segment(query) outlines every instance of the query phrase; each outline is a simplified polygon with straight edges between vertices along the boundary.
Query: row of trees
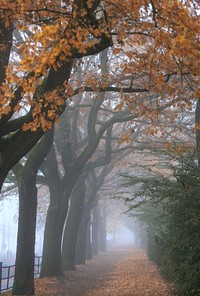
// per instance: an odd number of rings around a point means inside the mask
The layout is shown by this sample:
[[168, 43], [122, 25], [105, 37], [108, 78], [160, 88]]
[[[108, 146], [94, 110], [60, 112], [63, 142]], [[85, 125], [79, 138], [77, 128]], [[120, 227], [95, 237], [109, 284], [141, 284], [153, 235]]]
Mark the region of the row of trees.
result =
[[[90, 212], [97, 202], [96, 196], [98, 189], [102, 186], [105, 176], [113, 169], [113, 164], [110, 164], [112, 153], [115, 163], [132, 151], [130, 143], [121, 145], [117, 140], [126, 128], [127, 122], [134, 116], [127, 110], [113, 112], [103, 93], [95, 100], [87, 98], [87, 104], [85, 95], [79, 96], [74, 100], [65, 112], [55, 130], [55, 137], [53, 129], [47, 131], [42, 139], [21, 162], [15, 165], [12, 169], [17, 179], [19, 191], [19, 225], [16, 262], [16, 273], [13, 291], [14, 294], [33, 293], [34, 289], [33, 273], [35, 233], [37, 204], [37, 183], [48, 186], [50, 195], [50, 203], [47, 214], [44, 237], [43, 258], [41, 272], [41, 277], [62, 275], [63, 270], [71, 270], [75, 268], [75, 263], [84, 262], [86, 253], [84, 249], [88, 225], [90, 221]], [[100, 55], [102, 67], [106, 68], [107, 52], [105, 51]], [[101, 241], [102, 249], [105, 249], [105, 230]], [[93, 239], [98, 231], [93, 226]], [[137, 137], [137, 128], [132, 138]], [[12, 175], [8, 177], [13, 179]]]
[[[153, 135], [175, 121], [177, 115], [186, 108], [190, 108], [193, 99], [197, 98], [198, 66], [198, 11], [196, 1], [172, 1], [166, 5], [165, 1], [127, 1], [123, 4], [119, 1], [59, 1], [55, 0], [12, 1], [3, 0], [0, 5], [0, 48], [1, 52], [0, 65], [0, 91], [0, 180], [1, 187], [11, 169], [17, 180], [19, 195], [19, 223], [16, 266], [16, 274], [13, 292], [16, 295], [34, 295], [33, 269], [34, 259], [35, 229], [37, 208], [37, 183], [44, 184], [49, 187], [50, 201], [46, 221], [41, 276], [61, 275], [64, 269], [71, 269], [75, 267], [75, 254], [78, 249], [78, 242], [86, 240], [86, 230], [89, 220], [90, 211], [97, 202], [95, 197], [105, 177], [113, 168], [112, 155], [116, 163], [132, 151], [132, 143], [143, 131], [143, 138], [149, 131]], [[60, 123], [54, 127], [55, 122], [62, 116]], [[124, 140], [129, 141], [125, 146]]]

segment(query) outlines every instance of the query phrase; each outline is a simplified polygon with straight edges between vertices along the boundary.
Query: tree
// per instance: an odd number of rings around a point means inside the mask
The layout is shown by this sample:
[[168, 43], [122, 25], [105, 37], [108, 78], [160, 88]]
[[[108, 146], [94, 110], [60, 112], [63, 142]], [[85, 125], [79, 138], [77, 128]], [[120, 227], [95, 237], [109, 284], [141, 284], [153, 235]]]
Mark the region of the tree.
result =
[[[80, 155], [76, 157], [72, 154], [73, 158], [66, 160], [69, 155], [69, 148], [63, 151], [63, 165], [65, 169], [65, 175], [61, 178], [59, 177], [58, 166], [56, 162], [55, 155], [51, 154], [50, 159], [47, 158], [47, 166], [50, 168], [47, 172], [48, 176], [51, 176], [50, 183], [48, 183], [50, 188], [50, 204], [47, 215], [47, 219], [45, 228], [45, 232], [42, 267], [41, 272], [41, 276], [56, 275], [61, 273], [61, 246], [63, 229], [66, 217], [68, 210], [68, 202], [72, 191], [86, 162], [92, 155], [97, 147], [103, 133], [106, 129], [103, 128], [96, 136], [90, 137], [87, 145]], [[52, 257], [56, 261], [52, 265]], [[107, 134], [109, 135], [111, 129], [108, 129]], [[92, 162], [91, 164], [88, 164], [89, 167], [93, 166]], [[53, 237], [54, 243], [50, 243]], [[69, 142], [65, 143], [69, 146]], [[90, 126], [90, 120], [89, 123]]]
[[[3, 59], [1, 57], [1, 88], [0, 123], [1, 127], [0, 154], [0, 187], [8, 172], [18, 160], [28, 152], [38, 141], [47, 129], [51, 128], [54, 123], [64, 111], [66, 107], [65, 101], [74, 94], [80, 92], [93, 91], [100, 92], [100, 100], [95, 105], [92, 111], [91, 119], [95, 119], [95, 113], [103, 101], [102, 93], [109, 91], [116, 91], [121, 93], [115, 109], [121, 111], [122, 118], [116, 115], [95, 133], [94, 125], [90, 127], [89, 134], [96, 139], [95, 146], [88, 145], [79, 164], [74, 166], [72, 186], [74, 185], [85, 160], [94, 151], [106, 129], [118, 120], [146, 117], [156, 118], [161, 110], [174, 104], [173, 108], [181, 110], [190, 105], [190, 98], [198, 98], [199, 94], [195, 87], [199, 76], [198, 60], [199, 55], [198, 32], [198, 7], [196, 1], [172, 1], [166, 5], [165, 1], [127, 1], [123, 4], [119, 1], [108, 1], [105, 8], [100, 1], [79, 1], [65, 2], [60, 5], [59, 1], [13, 1], [8, 6], [8, 0], [3, 0], [0, 5], [0, 17], [1, 37], [0, 42]], [[110, 61], [111, 71], [107, 74], [98, 72], [94, 75], [95, 81], [88, 75], [80, 82], [74, 83], [71, 78], [78, 58], [98, 53], [112, 45], [115, 61]], [[62, 228], [68, 208], [68, 198], [73, 186], [64, 189], [67, 198], [62, 199], [62, 191], [53, 201], [51, 205], [60, 205], [55, 210], [62, 207], [60, 201], [64, 201], [64, 211], [57, 234], [62, 234]], [[65, 182], [71, 182], [71, 178], [65, 178]], [[22, 37], [16, 40], [17, 32]], [[135, 115], [129, 117], [131, 111]]]
[[70, 203], [70, 207], [65, 227], [63, 234], [62, 255], [62, 264], [63, 270], [75, 270], [75, 253], [77, 237], [78, 232], [80, 224], [84, 209], [84, 203], [86, 191], [85, 177], [84, 179], [83, 173], [79, 178], [73, 191], [71, 195]]
[[[2, 53], [0, 77], [1, 91], [0, 119], [1, 129], [1, 159], [0, 168], [1, 186], [8, 172], [17, 161], [29, 151], [66, 108], [65, 100], [79, 91], [121, 91], [121, 102], [118, 109], [125, 103], [133, 110], [137, 107], [141, 115], [148, 114], [148, 109], [156, 117], [160, 107], [164, 101], [170, 104], [178, 104], [180, 108], [185, 108], [190, 102], [191, 97], [198, 98], [199, 94], [196, 85], [199, 77], [198, 8], [198, 1], [172, 1], [168, 4], [164, 1], [140, 1], [134, 2], [130, 0], [122, 4], [120, 0], [105, 2], [106, 6], [100, 1], [80, 1], [62, 2], [54, 0], [48, 1], [36, 0], [31, 2], [27, 1], [14, 1], [2, 0], [0, 7], [0, 25], [1, 33], [0, 48]], [[112, 65], [112, 73], [116, 72], [116, 75], [109, 74], [103, 83], [98, 84], [87, 76], [84, 84], [79, 83], [79, 88], [74, 88], [69, 82], [74, 61], [85, 56], [96, 54], [112, 45], [116, 63]], [[156, 98], [153, 105], [142, 96], [137, 97], [139, 92], [151, 92]], [[131, 96], [124, 96], [123, 91], [129, 93], [136, 93]], [[20, 40], [15, 37], [17, 31], [21, 36]], [[120, 55], [122, 63], [117, 60]], [[26, 112], [23, 107], [27, 107]]]
[[18, 163], [13, 169], [16, 175], [17, 180], [18, 184], [19, 198], [19, 213], [18, 232], [17, 245], [16, 262], [14, 283], [13, 290], [13, 295], [34, 295], [34, 271], [35, 257], [34, 253], [35, 243], [36, 219], [37, 207], [37, 190], [36, 181], [37, 173], [45, 157], [48, 153], [51, 147], [53, 139], [53, 130], [49, 130], [31, 152], [24, 166]]
[[[55, 155], [47, 158], [46, 167], [44, 170], [44, 174], [51, 175], [49, 185], [53, 189], [50, 189], [50, 197], [51, 201], [49, 207], [45, 229], [45, 233], [42, 265], [41, 272], [41, 276], [57, 275], [62, 273], [61, 264], [61, 246], [63, 230], [64, 225], [68, 210], [68, 202], [72, 191], [77, 181], [82, 170], [86, 170], [103, 165], [110, 160], [111, 150], [110, 146], [112, 126], [117, 122], [129, 121], [132, 116], [129, 111], [114, 113], [112, 117], [108, 116], [104, 117], [108, 119], [103, 122], [99, 121], [99, 112], [101, 115], [101, 110], [102, 106], [105, 102], [105, 93], [101, 93], [98, 97], [98, 99], [93, 102], [89, 112], [86, 127], [86, 138], [82, 140], [83, 144], [75, 155], [75, 152], [77, 148], [73, 141], [77, 142], [77, 136], [76, 134], [78, 125], [77, 118], [80, 113], [75, 112], [74, 114], [75, 120], [72, 119], [72, 131], [71, 131], [69, 122], [67, 122], [64, 130], [68, 132], [65, 140], [62, 134], [62, 145], [61, 158], [64, 171], [63, 173], [59, 175], [58, 168]], [[96, 162], [86, 163], [94, 153], [103, 137], [106, 132], [105, 140], [106, 139], [105, 157]], [[102, 60], [102, 69], [105, 69], [107, 60], [106, 51], [101, 54]], [[52, 238], [54, 238], [54, 242], [52, 244]], [[48, 163], [52, 160], [52, 164]], [[54, 263], [51, 261], [53, 257]], [[72, 135], [75, 137], [72, 139]]]
[[[71, 202], [68, 216], [63, 237], [62, 258], [63, 270], [71, 270], [75, 269], [75, 264], [81, 264], [85, 263], [87, 252], [87, 232], [90, 214], [92, 209], [98, 204], [97, 192], [102, 185], [105, 177], [108, 172], [109, 172], [108, 165], [107, 165], [102, 168], [101, 172], [97, 176], [94, 168], [90, 171], [85, 173], [85, 179], [83, 173], [81, 177], [82, 181], [87, 186], [81, 186], [77, 183], [76, 187], [71, 197]], [[98, 228], [95, 228], [97, 237], [98, 235]], [[77, 195], [78, 188], [81, 195]], [[80, 189], [85, 189], [84, 191], [80, 191]], [[76, 194], [74, 197], [74, 193]]]
[[[84, 6], [79, 1], [75, 1], [69, 6], [58, 6], [56, 1], [52, 0], [47, 2], [38, 0], [31, 3], [24, 1], [14, 1], [8, 5], [7, 1], [3, 1], [0, 6], [1, 18], [0, 24], [2, 33], [0, 43], [2, 53], [4, 57], [1, 63], [1, 104], [0, 108], [1, 138], [1, 187], [8, 172], [19, 159], [26, 154], [41, 137], [46, 130], [52, 127], [52, 125], [58, 117], [66, 108], [65, 100], [72, 95], [72, 90], [67, 82], [70, 76], [74, 58], [80, 58], [85, 55], [94, 54], [111, 45], [111, 41], [106, 22], [105, 17], [98, 21], [94, 13], [93, 13], [99, 2], [89, 3], [83, 0]], [[12, 64], [10, 59], [12, 52], [12, 45], [14, 45], [19, 58], [18, 65]], [[15, 29], [23, 34], [23, 44], [18, 43], [12, 37]], [[29, 110], [21, 112], [24, 105]], [[88, 35], [93, 39], [87, 42]], [[85, 25], [81, 28], [82, 21]], [[72, 10], [72, 14], [68, 9]]]

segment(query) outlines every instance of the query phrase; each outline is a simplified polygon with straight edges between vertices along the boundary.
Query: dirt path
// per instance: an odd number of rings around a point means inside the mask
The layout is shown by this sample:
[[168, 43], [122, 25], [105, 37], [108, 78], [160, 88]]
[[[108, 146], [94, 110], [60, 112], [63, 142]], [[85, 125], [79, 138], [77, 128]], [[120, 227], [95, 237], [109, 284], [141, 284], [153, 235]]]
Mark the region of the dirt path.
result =
[[86, 265], [78, 266], [76, 271], [66, 273], [65, 277], [57, 278], [45, 279], [36, 281], [36, 296], [171, 296], [173, 295], [169, 288], [160, 277], [155, 266], [148, 260], [144, 252], [130, 247], [116, 248], [98, 256], [91, 261], [89, 261]]

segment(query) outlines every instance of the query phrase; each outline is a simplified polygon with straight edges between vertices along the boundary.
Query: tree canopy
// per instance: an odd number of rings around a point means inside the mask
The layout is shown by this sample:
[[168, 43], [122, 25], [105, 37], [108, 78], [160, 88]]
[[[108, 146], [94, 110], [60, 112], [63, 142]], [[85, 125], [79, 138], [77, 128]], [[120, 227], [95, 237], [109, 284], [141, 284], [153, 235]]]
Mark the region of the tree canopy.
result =
[[[195, 1], [145, 1], [103, 1], [59, 1], [55, 0], [47, 1], [9, 1], [3, 0], [0, 5], [1, 19], [1, 50], [3, 57], [1, 64], [3, 70], [1, 81], [1, 97], [0, 116], [3, 123], [20, 114], [20, 123], [12, 127], [9, 132], [21, 128], [34, 131], [40, 127], [44, 130], [50, 128], [61, 112], [66, 99], [76, 92], [68, 80], [66, 72], [70, 67], [72, 59], [80, 58], [87, 55], [96, 54], [108, 46], [112, 46], [116, 61], [113, 65], [113, 69], [117, 72], [119, 78], [114, 84], [110, 76], [106, 78], [104, 85], [99, 85], [99, 91], [109, 86], [119, 86], [121, 81], [126, 78], [130, 92], [133, 86], [162, 95], [167, 93], [169, 101], [178, 97], [180, 104], [188, 103], [191, 97], [199, 96], [197, 88], [197, 79], [199, 75], [199, 28], [197, 4]], [[24, 107], [28, 110], [25, 116], [22, 111]], [[80, 88], [84, 89], [87, 85], [80, 83]], [[131, 104], [135, 99], [131, 97]], [[14, 34], [12, 40], [12, 30]]]

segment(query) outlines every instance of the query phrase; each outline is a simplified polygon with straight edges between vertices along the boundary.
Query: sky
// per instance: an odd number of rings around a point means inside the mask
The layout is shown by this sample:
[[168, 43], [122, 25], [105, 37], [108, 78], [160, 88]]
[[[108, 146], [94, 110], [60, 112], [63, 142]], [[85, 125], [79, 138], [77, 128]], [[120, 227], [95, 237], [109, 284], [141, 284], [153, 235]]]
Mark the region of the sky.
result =
[[17, 199], [14, 197], [10, 198], [6, 198], [2, 201], [0, 201], [0, 260], [5, 259], [11, 259], [15, 256], [17, 236], [17, 216], [18, 206]]

